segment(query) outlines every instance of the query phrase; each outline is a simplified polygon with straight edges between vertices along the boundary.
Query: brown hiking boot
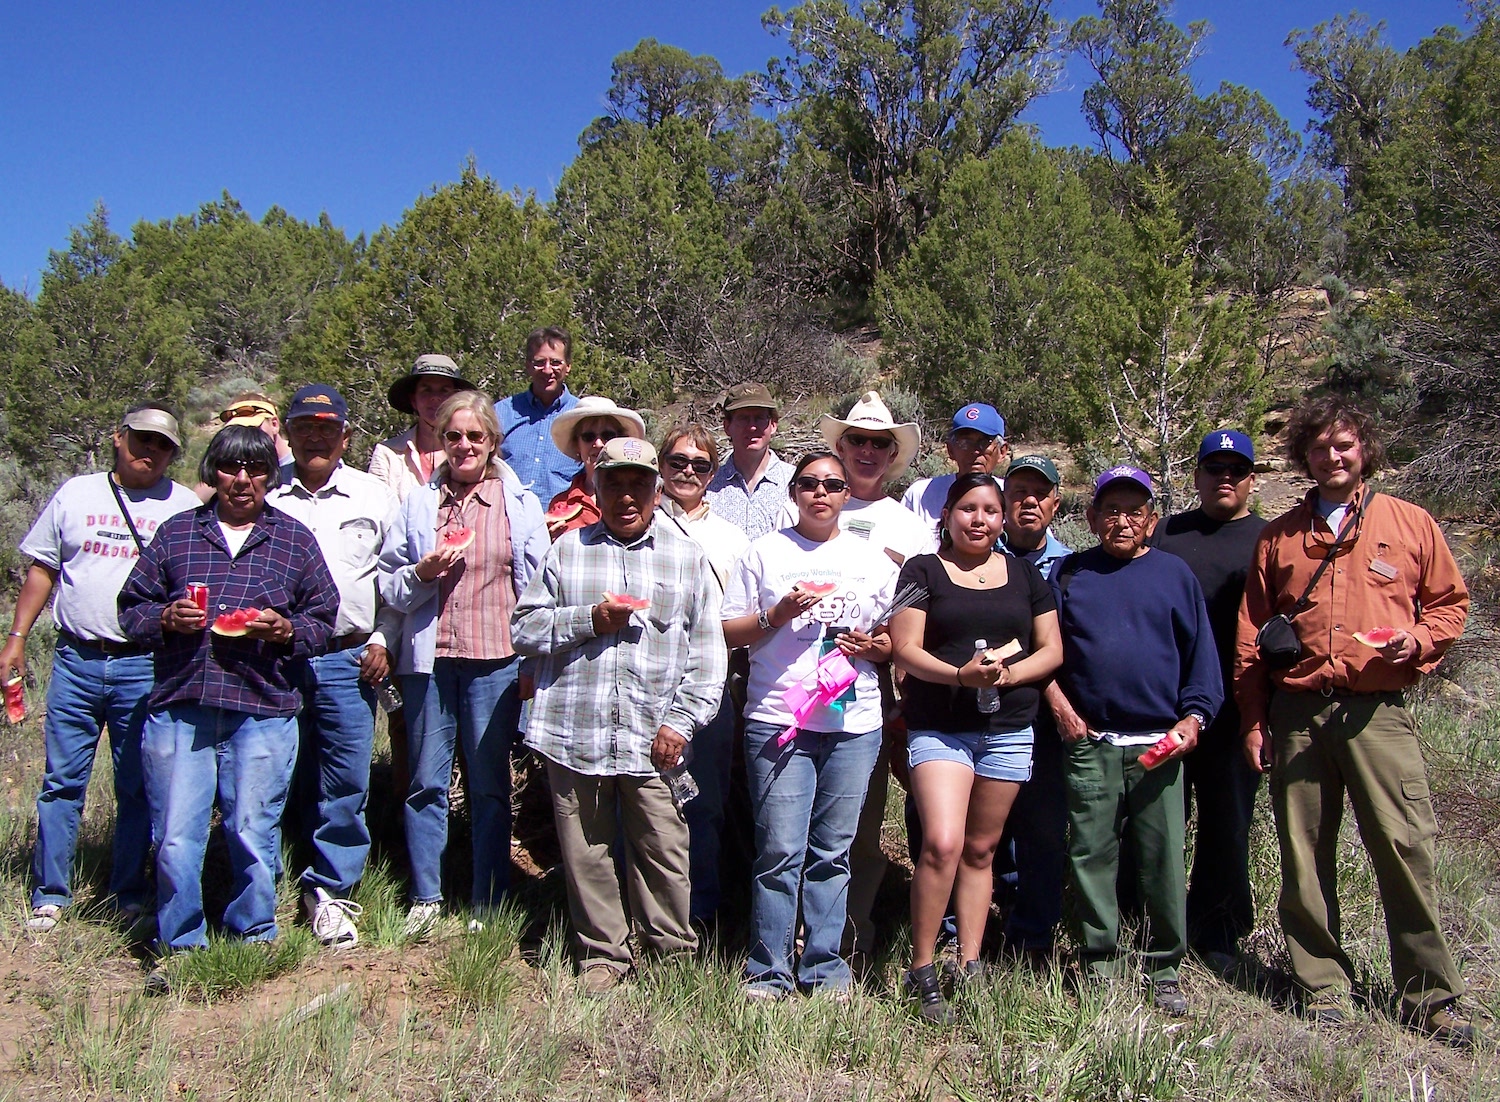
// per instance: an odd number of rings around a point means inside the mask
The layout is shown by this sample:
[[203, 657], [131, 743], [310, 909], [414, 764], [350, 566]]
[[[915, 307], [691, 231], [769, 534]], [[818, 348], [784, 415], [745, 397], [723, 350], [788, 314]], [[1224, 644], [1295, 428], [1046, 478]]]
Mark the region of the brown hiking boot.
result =
[[1405, 1024], [1410, 1028], [1452, 1047], [1465, 1049], [1472, 1048], [1476, 1038], [1476, 1031], [1470, 1021], [1459, 1014], [1453, 1000], [1435, 1006], [1431, 1006], [1405, 1019]]
[[613, 993], [624, 981], [625, 976], [623, 972], [607, 964], [598, 963], [588, 966], [579, 973], [579, 985], [586, 998], [603, 998]]

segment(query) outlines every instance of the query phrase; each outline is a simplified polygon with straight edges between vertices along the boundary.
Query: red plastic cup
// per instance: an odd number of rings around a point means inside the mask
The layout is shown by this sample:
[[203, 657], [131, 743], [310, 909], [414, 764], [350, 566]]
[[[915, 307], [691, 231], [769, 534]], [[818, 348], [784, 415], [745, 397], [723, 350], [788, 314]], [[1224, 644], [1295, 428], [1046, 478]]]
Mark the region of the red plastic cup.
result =
[[189, 583], [186, 587], [186, 596], [196, 604], [206, 615], [208, 611], [209, 591], [208, 586], [204, 583]]
[[26, 710], [23, 691], [23, 679], [18, 676], [5, 682], [3, 687], [7, 720], [12, 724], [19, 724], [26, 718]]

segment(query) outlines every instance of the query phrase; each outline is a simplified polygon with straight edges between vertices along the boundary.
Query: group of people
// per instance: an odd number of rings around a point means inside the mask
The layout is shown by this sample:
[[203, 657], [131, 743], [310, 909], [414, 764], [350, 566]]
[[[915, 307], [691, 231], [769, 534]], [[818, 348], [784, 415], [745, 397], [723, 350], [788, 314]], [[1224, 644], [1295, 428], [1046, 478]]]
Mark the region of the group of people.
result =
[[[788, 464], [772, 448], [781, 410], [761, 383], [731, 386], [721, 402], [725, 457], [707, 425], [677, 424], [653, 447], [638, 412], [569, 391], [570, 335], [543, 327], [526, 340], [527, 390], [493, 403], [445, 355], [422, 355], [387, 395], [413, 426], [375, 447], [367, 474], [343, 463], [351, 438], [347, 402], [329, 386], [302, 386], [281, 418], [265, 394], [231, 401], [199, 465], [199, 497], [167, 477], [183, 436], [171, 412], [149, 402], [126, 411], [114, 436], [114, 469], [68, 480], [21, 544], [30, 561], [0, 665], [7, 680], [25, 671], [25, 639], [53, 592], [58, 635], [48, 696], [30, 927], [49, 930], [67, 905], [82, 801], [102, 727], [111, 733], [117, 808], [110, 894], [127, 917], [153, 917], [163, 954], [207, 944], [201, 884], [211, 810], [220, 808], [233, 880], [223, 928], [249, 941], [274, 939], [283, 819], [310, 860], [297, 874], [311, 931], [331, 947], [356, 944], [376, 697], [387, 707], [411, 873], [407, 934], [421, 937], [443, 913], [450, 777], [461, 746], [473, 834], [472, 925], [509, 890], [512, 757], [521, 742], [544, 763], [583, 990], [601, 995], [628, 979], [633, 932], [649, 954], [690, 953], [721, 906], [728, 836], [752, 837], [746, 997], [773, 1001], [800, 991], [846, 997], [874, 946], [871, 913], [886, 863], [879, 836], [892, 774], [906, 790], [913, 854], [911, 963], [902, 985], [924, 1019], [949, 1022], [951, 988], [975, 980], [996, 886], [1012, 895], [1001, 942], [1017, 958], [1049, 958], [1069, 881], [1074, 939], [1086, 977], [1121, 978], [1139, 961], [1158, 1010], [1187, 1012], [1177, 970], [1188, 952], [1227, 975], [1254, 920], [1248, 836], [1260, 776], [1268, 770], [1283, 869], [1279, 913], [1306, 1016], [1326, 1026], [1344, 1021], [1356, 971], [1340, 946], [1334, 853], [1346, 790], [1381, 887], [1403, 1020], [1442, 1040], [1467, 1045], [1474, 1033], [1455, 1005], [1464, 988], [1440, 929], [1433, 873], [1435, 818], [1405, 692], [1463, 631], [1468, 593], [1439, 528], [1422, 509], [1370, 489], [1383, 458], [1374, 421], [1340, 398], [1309, 400], [1293, 417], [1289, 457], [1316, 483], [1302, 503], [1270, 524], [1251, 513], [1255, 446], [1237, 429], [1210, 432], [1196, 456], [1197, 508], [1161, 519], [1148, 473], [1119, 465], [1096, 478], [1085, 514], [1098, 546], [1074, 552], [1050, 528], [1063, 480], [1046, 455], [1010, 455], [1001, 414], [978, 401], [955, 412], [945, 444], [956, 471], [886, 497], [921, 449], [917, 425], [897, 422], [875, 391], [820, 424], [824, 445]], [[1122, 933], [1122, 907], [1142, 912], [1138, 946]], [[1193, 868], [1185, 868], [1185, 828], [1197, 807]], [[953, 967], [939, 967], [944, 929], [956, 937]], [[1381, 626], [1378, 648], [1355, 638]]]

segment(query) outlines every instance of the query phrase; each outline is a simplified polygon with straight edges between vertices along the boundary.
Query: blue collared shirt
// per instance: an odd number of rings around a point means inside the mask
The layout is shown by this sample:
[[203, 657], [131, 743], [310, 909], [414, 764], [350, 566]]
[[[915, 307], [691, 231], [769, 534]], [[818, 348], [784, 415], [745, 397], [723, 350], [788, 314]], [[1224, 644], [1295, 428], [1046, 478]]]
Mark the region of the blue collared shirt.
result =
[[500, 455], [511, 467], [524, 487], [534, 493], [544, 510], [555, 496], [565, 490], [582, 466], [558, 450], [552, 440], [551, 427], [553, 418], [578, 404], [579, 399], [565, 387], [561, 394], [549, 405], [543, 407], [530, 388], [495, 402], [495, 412], [504, 435]]
[[[1056, 538], [1049, 526], [1045, 534], [1045, 538], [1040, 554], [1033, 563], [1044, 577], [1050, 580], [1053, 568], [1056, 563], [1070, 554], [1072, 550]], [[1013, 557], [1026, 557], [1022, 552], [1010, 547], [1003, 533], [997, 544], [998, 549], [1004, 553]]]

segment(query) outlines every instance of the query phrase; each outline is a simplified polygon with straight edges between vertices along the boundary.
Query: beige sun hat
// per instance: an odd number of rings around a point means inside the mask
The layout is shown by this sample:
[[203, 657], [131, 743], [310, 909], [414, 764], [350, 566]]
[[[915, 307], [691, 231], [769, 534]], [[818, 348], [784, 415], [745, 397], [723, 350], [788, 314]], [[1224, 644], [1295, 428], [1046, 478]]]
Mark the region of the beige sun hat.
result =
[[920, 447], [920, 429], [915, 422], [895, 423], [888, 408], [875, 391], [868, 391], [853, 406], [844, 420], [825, 414], [819, 423], [823, 437], [830, 450], [837, 451], [837, 441], [848, 431], [889, 431], [896, 440], [896, 452], [885, 474], [887, 481], [898, 477], [908, 466]]
[[613, 419], [622, 427], [625, 436], [641, 439], [646, 439], [644, 421], [636, 411], [616, 405], [611, 399], [595, 396], [587, 396], [579, 399], [577, 404], [554, 418], [550, 429], [553, 442], [559, 451], [575, 461], [582, 461], [574, 440], [575, 428], [580, 421], [591, 418], [604, 417]]

